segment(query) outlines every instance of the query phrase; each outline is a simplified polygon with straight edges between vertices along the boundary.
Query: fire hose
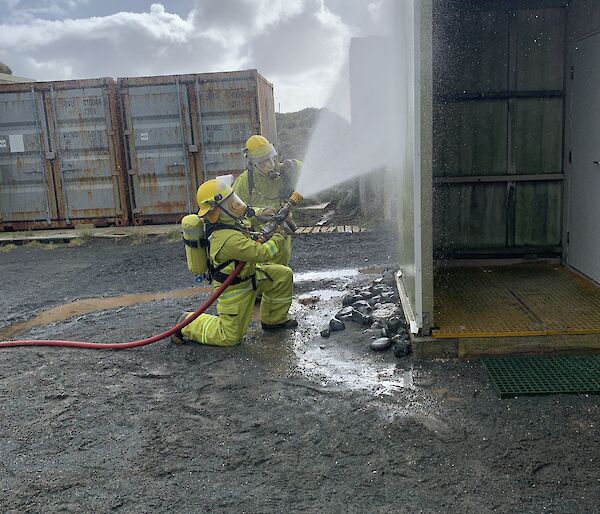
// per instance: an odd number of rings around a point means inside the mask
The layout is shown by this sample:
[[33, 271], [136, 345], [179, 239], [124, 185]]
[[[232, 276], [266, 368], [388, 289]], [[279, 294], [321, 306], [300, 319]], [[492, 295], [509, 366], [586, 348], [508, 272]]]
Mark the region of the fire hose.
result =
[[[122, 343], [99, 343], [63, 340], [17, 340], [0, 342], [0, 349], [4, 348], [24, 346], [53, 346], [100, 350], [118, 350], [135, 348], [151, 344], [167, 338], [179, 331], [196, 319], [211, 306], [238, 275], [242, 270], [246, 263], [240, 262], [219, 288], [214, 291], [207, 301], [183, 321], [166, 331], [151, 337], [139, 340]], [[265, 227], [258, 238], [259, 243], [266, 241], [279, 225], [286, 223], [291, 231], [295, 231], [295, 227], [290, 220], [286, 221], [291, 207], [303, 199], [299, 193], [293, 192], [290, 198], [274, 216], [272, 222]]]
[[166, 331], [148, 338], [122, 343], [100, 343], [60, 340], [22, 340], [6, 341], [0, 342], [0, 348], [16, 347], [23, 346], [52, 346], [78, 348], [100, 350], [118, 350], [135, 348], [151, 344], [166, 339], [186, 326], [196, 319], [210, 307], [230, 284], [239, 274], [246, 263], [241, 261], [233, 271], [217, 290], [215, 290], [205, 303], [183, 321]]

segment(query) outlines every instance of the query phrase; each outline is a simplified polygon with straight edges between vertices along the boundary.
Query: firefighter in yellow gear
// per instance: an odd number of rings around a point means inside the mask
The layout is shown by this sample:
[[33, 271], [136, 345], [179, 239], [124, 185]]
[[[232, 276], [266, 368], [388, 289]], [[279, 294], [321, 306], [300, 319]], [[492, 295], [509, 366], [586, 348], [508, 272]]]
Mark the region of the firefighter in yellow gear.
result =
[[[289, 197], [297, 183], [301, 164], [300, 160], [287, 160], [281, 163], [276, 159], [277, 153], [274, 147], [265, 137], [258, 135], [253, 135], [246, 142], [244, 150], [245, 154], [248, 159], [248, 167], [236, 180], [233, 185], [234, 192], [247, 204], [256, 210], [257, 216], [251, 220], [253, 228], [260, 230], [263, 226], [268, 216], [274, 214]], [[287, 235], [278, 255], [272, 262], [288, 266], [291, 253], [291, 236]]]
[[[289, 267], [277, 264], [266, 264], [276, 259], [286, 238], [277, 232], [265, 243], [255, 242], [247, 233], [241, 222], [249, 208], [233, 191], [231, 187], [217, 180], [209, 180], [198, 187], [197, 196], [200, 216], [205, 220], [208, 237], [208, 259], [213, 288], [217, 289], [233, 270], [238, 262], [247, 262], [240, 274], [218, 299], [217, 308], [218, 316], [203, 314], [172, 337], [173, 342], [180, 343], [186, 339], [207, 345], [232, 346], [239, 344], [249, 325], [257, 293], [262, 295], [260, 307], [260, 320], [264, 331], [296, 328], [297, 322], [287, 316], [292, 301], [293, 283], [293, 273]], [[181, 321], [191, 313], [185, 313], [180, 317]]]

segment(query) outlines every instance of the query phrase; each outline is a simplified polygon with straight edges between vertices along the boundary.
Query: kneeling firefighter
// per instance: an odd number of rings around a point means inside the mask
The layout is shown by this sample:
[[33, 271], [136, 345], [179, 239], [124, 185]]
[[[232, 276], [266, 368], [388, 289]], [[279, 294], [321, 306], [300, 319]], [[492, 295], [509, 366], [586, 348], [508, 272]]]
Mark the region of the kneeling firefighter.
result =
[[[280, 163], [277, 158], [277, 153], [274, 147], [264, 136], [252, 135], [245, 143], [244, 154], [248, 160], [248, 168], [242, 172], [233, 184], [233, 190], [244, 202], [256, 210], [256, 216], [250, 220], [253, 228], [260, 230], [269, 219], [287, 200], [293, 191], [299, 177], [301, 161], [297, 160], [286, 160]], [[291, 253], [291, 238], [288, 234], [278, 256], [272, 262], [288, 266]]]
[[[180, 344], [186, 339], [209, 345], [232, 346], [239, 344], [249, 325], [257, 293], [262, 295], [260, 307], [260, 317], [263, 330], [275, 330], [295, 328], [298, 322], [288, 318], [288, 311], [292, 302], [293, 274], [289, 267], [277, 264], [265, 264], [277, 258], [286, 236], [276, 233], [264, 243], [254, 241], [242, 221], [249, 209], [227, 184], [216, 179], [203, 183], [197, 190], [198, 215], [187, 215], [182, 221], [189, 270], [198, 275], [208, 273], [215, 290], [223, 283], [239, 262], [247, 262], [240, 274], [218, 299], [217, 308], [218, 316], [203, 314], [172, 337], [173, 342]], [[183, 321], [190, 313], [183, 313], [179, 320]]]

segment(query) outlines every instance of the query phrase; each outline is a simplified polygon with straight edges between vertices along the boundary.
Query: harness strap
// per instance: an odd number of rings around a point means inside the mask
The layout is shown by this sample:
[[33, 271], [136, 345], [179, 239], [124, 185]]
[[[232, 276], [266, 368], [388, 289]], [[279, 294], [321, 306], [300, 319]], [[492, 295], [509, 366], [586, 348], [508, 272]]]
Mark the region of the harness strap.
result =
[[204, 248], [208, 247], [208, 240], [204, 239], [199, 240], [199, 241], [182, 238], [184, 245], [193, 248]]

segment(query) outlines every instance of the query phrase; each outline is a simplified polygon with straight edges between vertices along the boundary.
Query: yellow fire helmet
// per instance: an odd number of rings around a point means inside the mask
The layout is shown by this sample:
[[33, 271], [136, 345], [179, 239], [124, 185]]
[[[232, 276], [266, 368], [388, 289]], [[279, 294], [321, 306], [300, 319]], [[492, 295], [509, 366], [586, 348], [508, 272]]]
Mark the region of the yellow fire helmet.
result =
[[197, 191], [196, 197], [199, 208], [198, 216], [204, 216], [212, 209], [220, 204], [233, 193], [233, 189], [225, 182], [216, 179], [212, 179], [201, 184]]
[[263, 160], [268, 157], [275, 157], [277, 154], [274, 147], [264, 136], [258, 135], [252, 135], [246, 142], [244, 150], [246, 157], [253, 161], [257, 162]]

